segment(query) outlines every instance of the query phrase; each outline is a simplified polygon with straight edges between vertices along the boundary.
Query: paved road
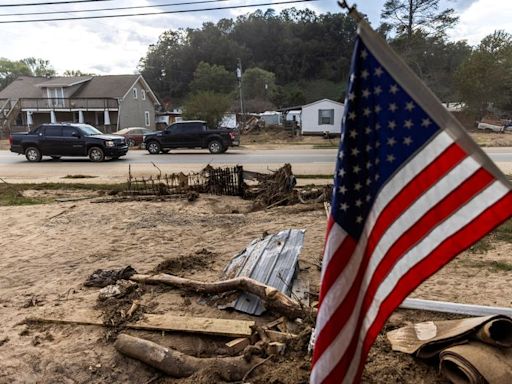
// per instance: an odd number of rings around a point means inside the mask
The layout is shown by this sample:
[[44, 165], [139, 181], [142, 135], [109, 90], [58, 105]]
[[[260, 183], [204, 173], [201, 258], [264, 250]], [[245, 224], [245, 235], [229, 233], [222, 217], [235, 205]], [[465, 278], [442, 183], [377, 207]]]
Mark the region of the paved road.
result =
[[[177, 150], [173, 151], [168, 154], [150, 155], [145, 151], [139, 150], [131, 151], [121, 161], [128, 162], [134, 164], [149, 164], [153, 162], [161, 164], [262, 164], [290, 163], [292, 164], [301, 163], [331, 163], [335, 160], [336, 153], [336, 149], [305, 149], [298, 147], [288, 148], [284, 149], [262, 150], [253, 150], [233, 149], [224, 154], [217, 155], [213, 155], [206, 151], [196, 150]], [[485, 150], [495, 162], [512, 162], [512, 148], [507, 147], [505, 148], [486, 148]], [[8, 151], [0, 151], [0, 164], [14, 164], [27, 163], [24, 156], [19, 156]], [[59, 163], [75, 163], [88, 162], [86, 158], [62, 158]], [[42, 163], [50, 163], [55, 164], [56, 162], [45, 157]]]
[[[187, 172], [201, 170], [206, 164], [221, 165], [232, 165], [239, 164], [256, 171], [262, 171], [268, 168], [274, 169], [285, 163], [291, 163], [295, 172], [299, 174], [328, 174], [333, 171], [336, 154], [336, 149], [312, 149], [299, 146], [289, 146], [279, 149], [263, 149], [259, 150], [249, 149], [233, 149], [224, 154], [218, 155], [213, 155], [203, 150], [176, 150], [168, 154], [150, 155], [145, 151], [130, 151], [127, 156], [119, 160], [100, 163], [91, 163], [85, 158], [66, 158], [56, 161], [46, 158], [39, 163], [29, 163], [24, 156], [14, 154], [8, 151], [0, 151], [0, 177], [15, 180], [26, 180], [39, 179], [52, 180], [59, 179], [67, 175], [80, 174], [99, 176], [93, 180], [106, 179], [110, 180], [126, 178], [129, 163], [135, 175], [152, 173], [156, 171], [151, 162], [155, 163], [162, 171], [167, 173], [181, 171]], [[486, 151], [495, 162], [506, 167], [506, 173], [512, 168], [512, 148], [487, 148]]]
[[[224, 154], [214, 155], [204, 150], [176, 150], [167, 154], [151, 155], [146, 151], [139, 150], [131, 151], [120, 160], [134, 164], [149, 164], [153, 162], [161, 164], [244, 164], [291, 163], [318, 163], [333, 162], [336, 156], [336, 150], [332, 149], [299, 149], [271, 150], [252, 150], [232, 149]], [[26, 163], [25, 157], [6, 151], [0, 151], [0, 164], [15, 164]], [[60, 162], [67, 163], [72, 163], [89, 162], [84, 158], [74, 158], [68, 157], [60, 160]], [[41, 163], [57, 163], [49, 158], [45, 157]]]

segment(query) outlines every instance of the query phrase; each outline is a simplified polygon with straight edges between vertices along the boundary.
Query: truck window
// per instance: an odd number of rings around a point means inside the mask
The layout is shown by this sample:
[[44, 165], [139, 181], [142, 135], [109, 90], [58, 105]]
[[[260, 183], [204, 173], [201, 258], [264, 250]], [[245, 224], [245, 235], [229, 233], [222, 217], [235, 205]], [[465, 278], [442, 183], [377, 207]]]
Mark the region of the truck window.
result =
[[51, 126], [47, 126], [45, 129], [45, 136], [54, 136], [52, 137], [58, 136], [56, 137], [62, 136], [62, 127]]
[[76, 128], [72, 127], [63, 127], [62, 130], [62, 136], [67, 137], [73, 137], [73, 133], [74, 133], [78, 134], [78, 130]]
[[189, 124], [177, 124], [172, 126], [172, 132], [175, 134], [180, 134], [189, 133], [189, 130], [187, 126]]
[[200, 133], [204, 131], [206, 129], [202, 127], [206, 124], [202, 123], [190, 123], [186, 125], [190, 126], [188, 128], [188, 132], [193, 133]]

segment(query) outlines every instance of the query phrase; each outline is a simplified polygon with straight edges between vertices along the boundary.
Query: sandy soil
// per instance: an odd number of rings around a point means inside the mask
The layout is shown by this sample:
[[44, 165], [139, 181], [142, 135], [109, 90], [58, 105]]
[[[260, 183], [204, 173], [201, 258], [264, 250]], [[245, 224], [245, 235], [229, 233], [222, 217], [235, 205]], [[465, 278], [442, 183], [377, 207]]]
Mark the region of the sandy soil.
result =
[[[156, 383], [218, 383], [214, 372], [203, 373], [181, 380], [160, 377], [156, 371], [143, 364], [120, 355], [105, 338], [105, 331], [102, 327], [65, 325], [25, 325], [21, 323], [26, 317], [36, 315], [64, 315], [83, 310], [99, 314], [95, 309], [98, 289], [84, 287], [83, 282], [97, 268], [117, 268], [130, 265], [142, 273], [153, 270], [158, 264], [170, 258], [176, 274], [201, 280], [216, 280], [231, 257], [265, 232], [275, 232], [287, 228], [306, 228], [305, 244], [300, 259], [301, 274], [310, 281], [312, 291], [318, 291], [319, 271], [317, 266], [322, 250], [326, 222], [323, 207], [302, 206], [280, 207], [271, 210], [249, 213], [250, 202], [235, 198], [202, 195], [197, 201], [190, 203], [183, 201], [135, 203], [92, 204], [87, 201], [16, 207], [0, 207], [3, 229], [0, 233], [0, 324], [0, 383], [145, 383], [154, 378]], [[512, 244], [497, 244], [496, 249], [486, 254], [467, 253], [460, 256], [419, 288], [413, 295], [418, 297], [484, 304], [510, 306], [512, 294], [512, 273], [485, 267], [490, 260], [511, 261]], [[364, 383], [444, 383], [443, 379], [437, 376], [435, 365], [417, 361], [408, 356], [391, 351], [382, 333], [371, 353], [364, 376]], [[254, 319], [247, 315], [218, 309], [208, 300], [197, 296], [185, 295], [176, 290], [145, 286], [142, 297], [144, 310], [149, 313], [246, 319]], [[251, 383], [295, 384], [308, 382], [309, 357], [301, 353], [289, 353], [285, 357], [267, 362], [251, 376]], [[230, 339], [132, 331], [128, 332], [197, 356], [208, 356]], [[388, 323], [388, 330], [412, 321], [439, 318], [439, 315], [410, 311], [397, 311]], [[277, 317], [271, 313], [256, 319], [257, 323], [265, 323]]]

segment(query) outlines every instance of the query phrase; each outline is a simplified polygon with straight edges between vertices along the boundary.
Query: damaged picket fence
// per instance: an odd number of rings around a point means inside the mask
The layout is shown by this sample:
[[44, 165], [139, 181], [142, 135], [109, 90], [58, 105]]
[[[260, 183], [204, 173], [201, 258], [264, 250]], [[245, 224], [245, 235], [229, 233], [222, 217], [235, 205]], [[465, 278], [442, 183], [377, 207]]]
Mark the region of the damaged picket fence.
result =
[[244, 196], [243, 168], [240, 166], [220, 168], [215, 168], [208, 165], [204, 169], [197, 173], [193, 173], [185, 174], [181, 172], [180, 173], [164, 174], [160, 171], [158, 175], [146, 177], [133, 177], [130, 168], [127, 184], [126, 194], [130, 196], [147, 196], [152, 195], [156, 196], [183, 195], [191, 192], [216, 194], [217, 195]]

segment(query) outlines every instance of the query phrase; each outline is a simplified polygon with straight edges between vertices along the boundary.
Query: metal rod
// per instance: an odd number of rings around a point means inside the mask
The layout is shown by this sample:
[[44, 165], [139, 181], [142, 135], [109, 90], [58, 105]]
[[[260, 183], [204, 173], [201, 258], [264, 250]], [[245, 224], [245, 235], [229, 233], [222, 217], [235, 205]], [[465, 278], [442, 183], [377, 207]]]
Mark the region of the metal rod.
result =
[[338, 4], [341, 8], [346, 9], [348, 10], [348, 14], [358, 23], [364, 20], [364, 19], [363, 15], [358, 12], [355, 5], [351, 6], [348, 4], [346, 0], [338, 0]]
[[430, 311], [464, 315], [473, 316], [480, 316], [495, 315], [499, 314], [508, 316], [512, 316], [512, 308], [500, 307], [494, 307], [478, 305], [464, 304], [448, 302], [427, 300], [410, 298], [406, 298], [400, 306], [400, 308]]

